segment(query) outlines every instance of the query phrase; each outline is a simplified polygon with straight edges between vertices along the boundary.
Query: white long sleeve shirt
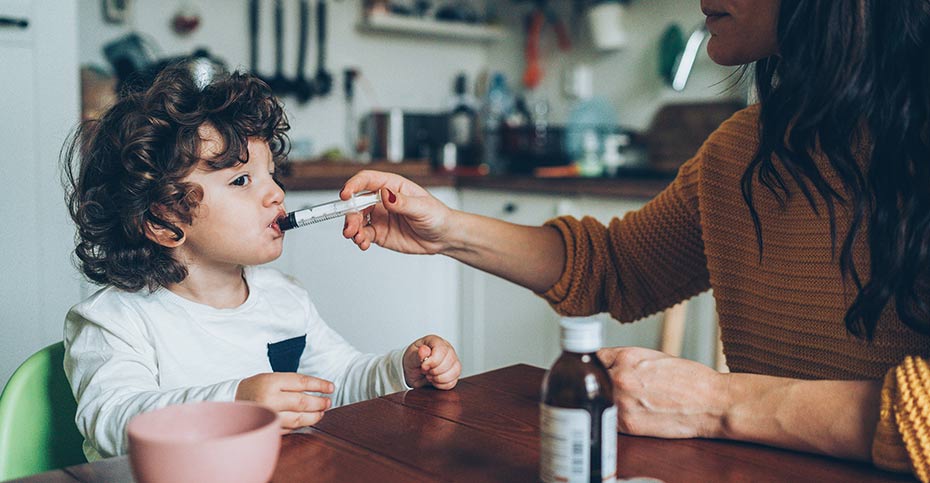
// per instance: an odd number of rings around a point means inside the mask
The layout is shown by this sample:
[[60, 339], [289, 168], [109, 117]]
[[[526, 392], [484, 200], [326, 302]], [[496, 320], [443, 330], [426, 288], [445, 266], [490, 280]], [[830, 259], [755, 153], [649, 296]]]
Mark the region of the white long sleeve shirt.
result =
[[164, 288], [154, 291], [127, 292], [111, 287], [104, 288], [71, 309], [66, 317], [64, 332], [65, 355], [64, 366], [77, 402], [76, 424], [85, 438], [84, 451], [90, 461], [128, 452], [126, 425], [137, 414], [174, 404], [199, 401], [233, 401], [240, 380], [257, 374], [272, 372], [268, 344], [306, 335], [306, 344], [300, 357], [297, 372], [334, 382], [333, 407], [408, 389], [403, 374], [403, 349], [384, 355], [362, 354], [327, 325], [320, 317], [307, 292], [290, 278], [271, 268], [246, 267], [245, 277], [249, 287], [249, 296], [241, 306], [230, 309], [217, 309], [185, 299]]

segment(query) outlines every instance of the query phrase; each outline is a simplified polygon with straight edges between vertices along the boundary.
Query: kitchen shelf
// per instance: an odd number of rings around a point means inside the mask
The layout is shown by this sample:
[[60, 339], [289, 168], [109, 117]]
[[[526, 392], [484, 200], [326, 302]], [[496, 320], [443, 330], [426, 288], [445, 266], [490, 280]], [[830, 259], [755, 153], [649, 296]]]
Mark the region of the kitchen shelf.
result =
[[376, 33], [393, 33], [413, 36], [436, 37], [484, 42], [500, 40], [505, 34], [504, 29], [495, 26], [426, 19], [381, 13], [365, 15], [358, 25], [358, 30]]

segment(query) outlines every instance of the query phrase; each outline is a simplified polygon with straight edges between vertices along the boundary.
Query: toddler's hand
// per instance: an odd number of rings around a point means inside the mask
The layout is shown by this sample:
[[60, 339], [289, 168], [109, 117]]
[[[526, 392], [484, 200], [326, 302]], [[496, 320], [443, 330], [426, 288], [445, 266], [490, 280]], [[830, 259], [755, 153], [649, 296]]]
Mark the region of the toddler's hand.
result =
[[263, 373], [244, 379], [239, 384], [236, 392], [235, 401], [253, 401], [264, 405], [278, 412], [279, 421], [283, 429], [290, 430], [313, 425], [321, 420], [325, 411], [332, 405], [330, 398], [308, 394], [304, 392], [313, 392], [331, 394], [334, 390], [333, 383], [316, 377], [295, 373], [279, 372], [281, 373]]
[[404, 356], [404, 371], [406, 382], [410, 387], [418, 388], [430, 384], [439, 389], [446, 390], [451, 389], [456, 385], [461, 372], [461, 364], [453, 347], [450, 343], [437, 335], [428, 335], [413, 342], [406, 350]]

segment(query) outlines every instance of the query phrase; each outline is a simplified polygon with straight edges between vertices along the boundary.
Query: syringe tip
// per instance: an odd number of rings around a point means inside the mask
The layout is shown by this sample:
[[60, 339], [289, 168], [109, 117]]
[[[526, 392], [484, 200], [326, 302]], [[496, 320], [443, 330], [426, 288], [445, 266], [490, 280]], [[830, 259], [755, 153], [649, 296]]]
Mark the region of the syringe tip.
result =
[[294, 213], [290, 213], [277, 219], [276, 222], [280, 230], [283, 232], [297, 227], [297, 223]]

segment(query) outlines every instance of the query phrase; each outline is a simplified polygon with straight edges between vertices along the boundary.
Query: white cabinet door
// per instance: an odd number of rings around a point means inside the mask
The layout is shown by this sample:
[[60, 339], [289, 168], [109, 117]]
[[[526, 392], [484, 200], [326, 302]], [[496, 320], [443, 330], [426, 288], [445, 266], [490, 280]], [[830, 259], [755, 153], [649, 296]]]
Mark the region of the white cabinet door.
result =
[[3, 66], [0, 75], [0, 165], [5, 176], [0, 195], [0, 253], [3, 257], [0, 285], [0, 350], [0, 386], [4, 385], [13, 370], [31, 354], [46, 345], [61, 339], [64, 316], [70, 306], [81, 300], [80, 280], [69, 257], [73, 246], [73, 226], [66, 213], [59, 174], [59, 152], [69, 132], [79, 120], [76, 2], [70, 1], [36, 0], [0, 0], [0, 16], [25, 21], [24, 26], [10, 25], [0, 27], [0, 62]]
[[[446, 257], [405, 255], [373, 246], [364, 253], [342, 235], [342, 218], [291, 230], [286, 233], [284, 255], [271, 265], [296, 277], [307, 289], [324, 320], [358, 349], [366, 352], [383, 353], [392, 349], [405, 347], [416, 338], [432, 333], [442, 336], [460, 349], [459, 306], [459, 288], [460, 264]], [[289, 192], [286, 198], [287, 208], [292, 210], [333, 200], [338, 197], [338, 191]], [[459, 205], [457, 192], [452, 188], [434, 188], [430, 192], [455, 209]]]
[[[604, 346], [635, 346], [657, 349], [659, 345], [662, 323], [662, 314], [653, 315], [632, 323], [622, 324], [611, 318], [607, 312], [594, 317], [604, 322]], [[607, 225], [612, 218], [618, 217], [622, 218], [625, 213], [639, 209], [645, 204], [645, 200], [627, 199], [617, 199], [598, 197], [581, 197], [570, 203], [563, 203], [560, 207], [560, 215], [570, 215], [580, 219], [585, 216], [592, 217]]]
[[[688, 300], [683, 348], [680, 356], [714, 366], [717, 336], [715, 305], [711, 291]], [[663, 314], [656, 314], [632, 323], [620, 324], [605, 313], [597, 317], [605, 321], [605, 346], [636, 346], [658, 349], [660, 344]], [[616, 199], [597, 197], [582, 197], [572, 204], [563, 206], [562, 214], [569, 214], [577, 217], [584, 216], [591, 216], [606, 224], [614, 217], [622, 217], [625, 213], [637, 210], [645, 204], [647, 200]]]
[[[463, 272], [462, 298], [463, 362], [466, 372], [472, 374], [516, 363], [525, 363], [548, 368], [559, 353], [558, 323], [559, 317], [546, 302], [529, 290], [499, 278], [465, 266]], [[478, 190], [462, 190], [462, 210], [521, 224], [539, 225], [557, 215], [559, 198], [549, 195], [516, 194]]]

